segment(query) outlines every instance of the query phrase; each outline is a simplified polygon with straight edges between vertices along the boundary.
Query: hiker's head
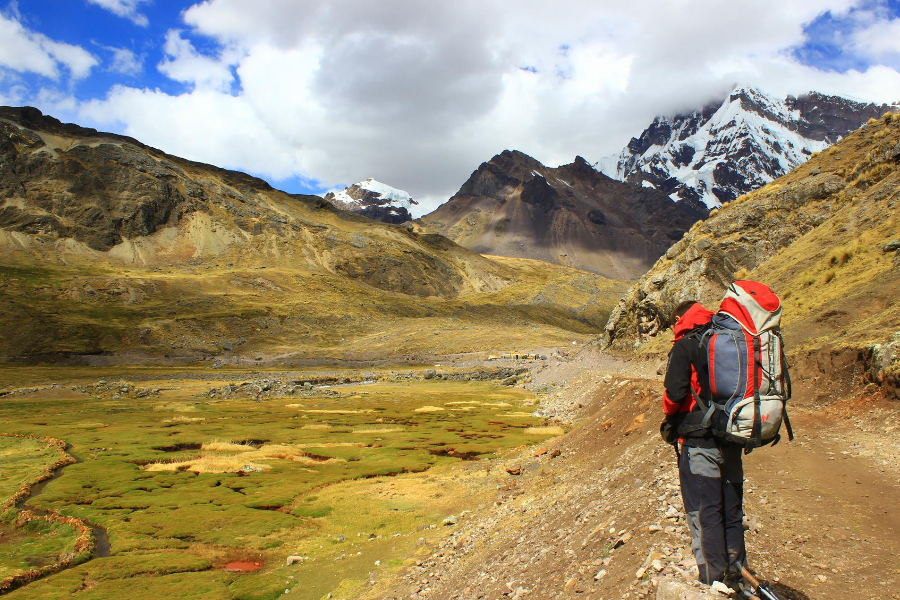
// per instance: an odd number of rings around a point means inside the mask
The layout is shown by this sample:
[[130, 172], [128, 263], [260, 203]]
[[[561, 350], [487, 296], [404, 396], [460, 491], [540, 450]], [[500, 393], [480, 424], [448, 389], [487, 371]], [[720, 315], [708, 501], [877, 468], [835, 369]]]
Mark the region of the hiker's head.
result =
[[691, 307], [698, 303], [696, 300], [687, 300], [682, 302], [676, 307], [672, 313], [670, 320], [670, 324], [673, 326], [689, 311]]

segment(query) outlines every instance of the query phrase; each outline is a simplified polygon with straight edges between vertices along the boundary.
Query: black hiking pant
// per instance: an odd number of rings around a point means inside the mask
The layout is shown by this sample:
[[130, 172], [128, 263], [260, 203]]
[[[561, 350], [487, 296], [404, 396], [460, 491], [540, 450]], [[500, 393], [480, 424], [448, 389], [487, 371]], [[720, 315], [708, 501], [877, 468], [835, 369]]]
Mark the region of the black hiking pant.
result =
[[682, 447], [679, 466], [680, 481], [686, 516], [692, 539], [692, 549], [698, 566], [700, 581], [707, 584], [717, 581], [723, 581], [727, 572], [739, 572], [741, 565], [746, 566], [746, 555], [744, 539], [742, 499], [743, 487], [742, 448], [735, 446]]

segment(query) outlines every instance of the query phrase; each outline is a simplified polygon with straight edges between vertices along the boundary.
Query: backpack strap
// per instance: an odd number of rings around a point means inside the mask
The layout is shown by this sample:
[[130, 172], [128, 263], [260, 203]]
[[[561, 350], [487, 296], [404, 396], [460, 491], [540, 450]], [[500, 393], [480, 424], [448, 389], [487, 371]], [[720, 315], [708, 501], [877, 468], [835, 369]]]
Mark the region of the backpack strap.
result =
[[784, 350], [784, 341], [779, 331], [774, 334], [778, 337], [780, 344], [780, 348], [782, 373], [785, 381], [785, 400], [792, 398], [792, 385], [787, 362]]
[[785, 399], [782, 413], [783, 419], [788, 435], [789, 441], [793, 441], [794, 437], [793, 432], [788, 415], [786, 406], [787, 402], [792, 396], [792, 385], [787, 362], [784, 350], [784, 342], [780, 332], [775, 332], [780, 342], [781, 353], [782, 372], [785, 383]]
[[679, 433], [684, 434], [692, 433], [698, 431], [709, 430], [711, 425], [711, 421], [716, 408], [716, 403], [708, 403], [704, 402], [691, 385], [690, 390], [698, 406], [703, 411], [704, 415], [702, 422], [697, 425], [683, 425], [679, 427]]
[[759, 392], [760, 355], [761, 353], [759, 337], [755, 335], [752, 336], [753, 344], [753, 384], [754, 406], [754, 418], [751, 433], [751, 442], [754, 446], [758, 447], [762, 445], [761, 430], [762, 426], [761, 419], [761, 400]]

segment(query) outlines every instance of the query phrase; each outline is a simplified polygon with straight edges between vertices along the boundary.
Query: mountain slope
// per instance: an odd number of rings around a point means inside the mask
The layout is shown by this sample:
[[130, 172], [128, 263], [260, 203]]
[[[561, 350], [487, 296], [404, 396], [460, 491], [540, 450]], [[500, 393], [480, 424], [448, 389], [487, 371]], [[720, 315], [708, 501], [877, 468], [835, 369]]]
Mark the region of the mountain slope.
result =
[[619, 279], [632, 279], [640, 276], [655, 259], [694, 222], [705, 215], [704, 207], [688, 202], [676, 204], [663, 194], [614, 181], [600, 173], [579, 156], [572, 164], [549, 168], [521, 152], [505, 151], [479, 167], [453, 198], [419, 221], [425, 230], [440, 233], [468, 248], [484, 254], [531, 258], [575, 267]]
[[328, 192], [324, 199], [338, 208], [357, 213], [372, 219], [389, 223], [403, 223], [411, 220], [410, 210], [413, 206], [419, 204], [406, 192], [389, 186], [370, 178], [354, 184], [338, 192]]
[[666, 335], [655, 339], [650, 334], [664, 328], [675, 305], [686, 299], [696, 299], [716, 308], [726, 286], [735, 278], [757, 279], [770, 285], [784, 300], [783, 323], [788, 347], [799, 356], [834, 364], [834, 370], [864, 367], [867, 380], [883, 385], [887, 393], [895, 394], [900, 386], [900, 268], [900, 115], [889, 114], [868, 124], [782, 178], [723, 207], [705, 221], [697, 224], [620, 300], [606, 327], [607, 342], [623, 347], [645, 344], [649, 352], [664, 352]]
[[812, 153], [822, 150], [856, 129], [870, 118], [878, 118], [890, 108], [886, 105], [868, 104], [813, 92], [798, 98], [791, 96], [781, 100], [752, 87], [739, 86], [720, 104], [712, 104], [690, 114], [657, 117], [639, 138], [633, 138], [620, 155], [601, 160], [601, 171], [616, 179], [653, 187], [677, 198], [703, 201], [712, 208], [762, 186], [806, 161]]
[[[504, 347], [513, 344], [550, 344], [584, 336], [604, 319], [610, 306], [607, 296], [620, 285], [594, 275], [523, 261], [490, 261], [439, 236], [423, 235], [338, 210], [319, 197], [286, 194], [253, 177], [173, 157], [128, 138], [64, 124], [33, 109], [1, 108], [0, 113], [0, 328], [0, 356], [49, 358], [91, 354], [109, 356], [108, 360], [193, 359], [353, 358], [363, 360]], [[432, 338], [430, 331], [459, 332], [454, 336]]]

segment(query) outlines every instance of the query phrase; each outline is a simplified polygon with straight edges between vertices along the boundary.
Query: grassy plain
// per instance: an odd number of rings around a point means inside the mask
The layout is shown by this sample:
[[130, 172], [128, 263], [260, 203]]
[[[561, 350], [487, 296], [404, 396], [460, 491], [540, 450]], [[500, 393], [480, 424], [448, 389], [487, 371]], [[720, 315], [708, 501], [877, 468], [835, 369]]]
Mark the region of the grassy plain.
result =
[[[11, 506], [0, 514], [0, 580], [28, 570], [57, 562], [63, 555], [74, 552], [77, 534], [69, 524], [49, 523], [42, 520], [32, 521], [20, 527], [14, 526], [18, 511]], [[35, 481], [58, 460], [62, 452], [60, 448], [41, 439], [0, 436], [0, 506], [11, 504], [14, 496], [22, 485]]]
[[[476, 457], [547, 438], [551, 432], [535, 428], [541, 421], [530, 416], [532, 397], [524, 390], [475, 381], [430, 381], [386, 378], [371, 384], [354, 384], [254, 402], [252, 397], [209, 398], [208, 388], [253, 379], [250, 373], [191, 370], [180, 372], [158, 368], [121, 369], [115, 381], [108, 369], [0, 368], [0, 390], [26, 384], [39, 390], [7, 395], [0, 406], [3, 432], [55, 437], [68, 442], [76, 460], [27, 504], [86, 519], [108, 532], [109, 554], [15, 590], [12, 598], [132, 598], [138, 589], [145, 598], [275, 598], [291, 590], [288, 597], [319, 599], [335, 589], [348, 594], [369, 580], [371, 572], [392, 568], [414, 553], [417, 539], [434, 535], [443, 518], [479, 502], [474, 484], [485, 472]], [[229, 572], [224, 567], [235, 560], [261, 564], [256, 572]], [[2, 543], [2, 552], [15, 552], [24, 542], [13, 535]], [[289, 554], [306, 557], [299, 564], [285, 565]], [[54, 533], [34, 532], [40, 541]]]

